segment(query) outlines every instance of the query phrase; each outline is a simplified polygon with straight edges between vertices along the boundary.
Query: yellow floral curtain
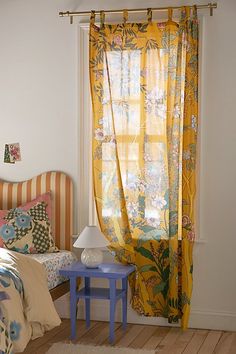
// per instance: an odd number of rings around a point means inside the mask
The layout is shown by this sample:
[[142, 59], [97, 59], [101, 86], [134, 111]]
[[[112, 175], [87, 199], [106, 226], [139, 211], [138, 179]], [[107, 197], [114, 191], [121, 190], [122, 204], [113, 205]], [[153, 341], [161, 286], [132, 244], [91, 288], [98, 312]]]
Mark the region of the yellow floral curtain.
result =
[[136, 275], [130, 281], [132, 292], [132, 307], [141, 315], [166, 317], [171, 322], [177, 322], [180, 318], [183, 328], [188, 327], [188, 322], [192, 289], [192, 249], [194, 237], [194, 212], [195, 178], [198, 96], [198, 25], [196, 8], [183, 7], [178, 24], [172, 20], [172, 9], [168, 10], [168, 21], [160, 23], [153, 22], [151, 10], [148, 10], [146, 23], [128, 23], [126, 10], [122, 24], [104, 24], [104, 13], [100, 12], [100, 26], [96, 27], [94, 12], [91, 13], [90, 36], [90, 58], [89, 65], [94, 124], [93, 153], [93, 170], [94, 192], [99, 222], [103, 232], [110, 241], [111, 248], [120, 262], [136, 264]]

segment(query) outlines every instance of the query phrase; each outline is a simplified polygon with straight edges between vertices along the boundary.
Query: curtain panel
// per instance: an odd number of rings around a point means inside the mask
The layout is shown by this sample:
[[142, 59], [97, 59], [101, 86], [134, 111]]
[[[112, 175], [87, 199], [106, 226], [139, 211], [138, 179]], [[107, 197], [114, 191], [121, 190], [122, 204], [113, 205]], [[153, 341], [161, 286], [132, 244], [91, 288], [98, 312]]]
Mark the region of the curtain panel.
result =
[[105, 236], [109, 239], [111, 249], [123, 264], [131, 263], [136, 265], [136, 274], [130, 280], [132, 294], [131, 305], [141, 315], [166, 317], [170, 323], [180, 320], [183, 328], [187, 328], [188, 324], [192, 286], [192, 248], [195, 235], [194, 224], [195, 175], [198, 103], [198, 24], [196, 6], [192, 12], [189, 7], [182, 7], [179, 23], [172, 21], [172, 9], [168, 13], [168, 21], [159, 23], [153, 22], [151, 10], [148, 10], [147, 23], [128, 23], [126, 10], [122, 24], [104, 24], [104, 13], [100, 12], [100, 27], [96, 27], [94, 12], [91, 13], [90, 34], [90, 58], [89, 63], [93, 116], [93, 173], [94, 193], [100, 227]]

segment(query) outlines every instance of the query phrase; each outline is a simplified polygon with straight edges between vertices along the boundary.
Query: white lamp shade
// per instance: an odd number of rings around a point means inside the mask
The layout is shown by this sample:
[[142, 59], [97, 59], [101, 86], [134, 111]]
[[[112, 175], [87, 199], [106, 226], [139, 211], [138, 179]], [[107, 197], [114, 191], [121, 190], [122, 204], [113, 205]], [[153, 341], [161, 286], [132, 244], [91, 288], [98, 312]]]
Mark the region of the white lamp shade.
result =
[[82, 232], [74, 243], [73, 246], [77, 248], [100, 248], [105, 247], [109, 245], [109, 243], [105, 237], [96, 226], [86, 226]]

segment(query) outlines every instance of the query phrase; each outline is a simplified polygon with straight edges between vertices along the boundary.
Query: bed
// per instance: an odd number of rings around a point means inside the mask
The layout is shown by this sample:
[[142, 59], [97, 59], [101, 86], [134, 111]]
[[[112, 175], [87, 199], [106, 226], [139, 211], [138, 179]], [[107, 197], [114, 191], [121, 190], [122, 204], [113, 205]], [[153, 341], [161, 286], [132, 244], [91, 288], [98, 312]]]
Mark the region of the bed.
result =
[[[73, 222], [73, 186], [71, 178], [63, 172], [46, 172], [29, 180], [21, 182], [14, 182], [0, 181], [0, 210], [8, 210], [19, 206], [27, 202], [30, 202], [41, 195], [50, 191], [52, 196], [52, 215], [51, 220], [52, 232], [56, 245], [60, 251], [55, 253], [44, 253], [21, 255], [19, 253], [20, 259], [15, 263], [19, 262], [21, 268], [25, 269], [24, 273], [27, 273], [29, 267], [35, 267], [34, 273], [30, 274], [33, 279], [34, 275], [37, 279], [37, 283], [41, 282], [42, 288], [47, 287], [51, 296], [50, 302], [45, 294], [48, 305], [51, 309], [51, 318], [55, 320], [50, 325], [46, 324], [43, 331], [47, 330], [58, 324], [58, 319], [54, 311], [53, 305], [49, 304], [69, 291], [69, 281], [59, 275], [59, 269], [74, 262], [76, 258], [71, 251], [72, 246]], [[29, 287], [29, 298], [34, 303], [34, 299], [30, 292], [34, 293]], [[9, 337], [8, 335], [7, 340], [9, 348], [11, 347]], [[46, 285], [42, 284], [45, 277], [46, 270]], [[36, 332], [31, 338], [35, 338], [38, 336]], [[15, 260], [13, 251], [13, 256], [11, 260]], [[42, 267], [44, 270], [44, 275], [42, 275]], [[17, 275], [13, 274], [12, 280]], [[5, 333], [2, 329], [1, 334]], [[41, 290], [46, 293], [45, 289]], [[31, 303], [29, 307], [33, 307]]]
[[[61, 250], [66, 250], [70, 251], [72, 246], [73, 222], [73, 184], [71, 178], [63, 172], [46, 172], [26, 181], [15, 183], [3, 181], [0, 181], [0, 210], [9, 209], [16, 207], [24, 203], [32, 200], [38, 196], [49, 191], [52, 193], [52, 209], [53, 213], [52, 218], [52, 227], [56, 245]], [[50, 289], [50, 292], [53, 300], [55, 300], [69, 291], [69, 282], [63, 281], [55, 287]]]

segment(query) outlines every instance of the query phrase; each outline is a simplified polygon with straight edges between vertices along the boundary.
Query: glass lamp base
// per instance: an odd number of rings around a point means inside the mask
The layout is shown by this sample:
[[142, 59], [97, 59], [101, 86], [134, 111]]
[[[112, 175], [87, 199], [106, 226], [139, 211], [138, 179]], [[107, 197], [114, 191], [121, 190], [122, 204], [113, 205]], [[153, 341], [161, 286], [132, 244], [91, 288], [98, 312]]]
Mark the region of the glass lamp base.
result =
[[101, 250], [96, 248], [85, 248], [82, 253], [81, 256], [81, 262], [88, 268], [98, 268], [98, 266], [102, 263], [103, 259], [103, 254]]

